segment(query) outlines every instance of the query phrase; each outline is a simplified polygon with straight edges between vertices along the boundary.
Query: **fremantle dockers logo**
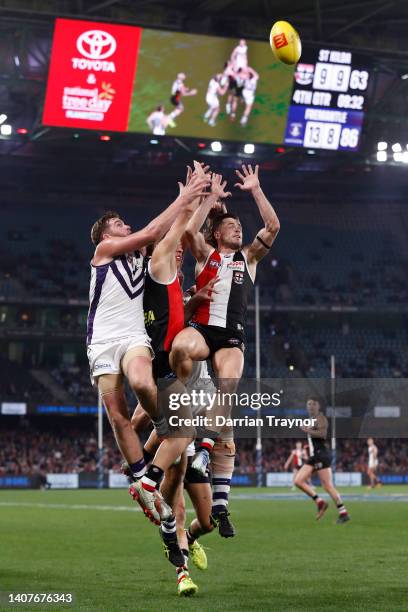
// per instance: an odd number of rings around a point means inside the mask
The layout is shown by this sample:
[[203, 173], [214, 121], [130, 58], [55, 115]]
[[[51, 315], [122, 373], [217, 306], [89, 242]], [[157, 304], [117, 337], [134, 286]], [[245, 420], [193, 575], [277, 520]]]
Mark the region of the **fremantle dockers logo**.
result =
[[86, 58], [94, 60], [102, 60], [111, 56], [115, 51], [117, 46], [115, 38], [110, 34], [104, 31], [98, 30], [90, 30], [85, 32], [84, 32], [78, 37], [76, 45], [79, 52]]

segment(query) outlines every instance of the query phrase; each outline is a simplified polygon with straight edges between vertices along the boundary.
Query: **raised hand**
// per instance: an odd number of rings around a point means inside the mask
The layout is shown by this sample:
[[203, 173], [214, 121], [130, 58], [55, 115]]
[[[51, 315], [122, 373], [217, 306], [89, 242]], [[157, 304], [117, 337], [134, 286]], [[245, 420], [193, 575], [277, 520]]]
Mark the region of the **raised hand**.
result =
[[190, 201], [200, 197], [208, 195], [206, 188], [210, 186], [211, 182], [210, 176], [205, 174], [200, 176], [192, 172], [191, 178], [187, 177], [188, 182], [184, 185], [180, 182], [178, 183], [179, 189], [179, 196], [184, 197], [190, 202]]
[[210, 169], [210, 167], [209, 165], [205, 165], [195, 160], [193, 161], [194, 169], [194, 173], [198, 174], [199, 175], [204, 175], [208, 173]]
[[217, 199], [223, 199], [231, 196], [231, 192], [226, 192], [225, 189], [228, 181], [222, 181], [222, 175], [217, 174], [213, 173], [211, 177], [211, 193], [217, 196]]
[[216, 277], [210, 280], [207, 284], [195, 293], [195, 299], [204, 301], [209, 300], [211, 303], [214, 299], [213, 295], [219, 292], [213, 287], [220, 279]]
[[253, 170], [252, 165], [242, 165], [242, 174], [239, 170], [235, 170], [238, 177], [242, 182], [233, 185], [244, 191], [252, 191], [259, 188], [260, 186], [258, 174], [259, 169], [259, 165], [255, 165], [255, 171]]

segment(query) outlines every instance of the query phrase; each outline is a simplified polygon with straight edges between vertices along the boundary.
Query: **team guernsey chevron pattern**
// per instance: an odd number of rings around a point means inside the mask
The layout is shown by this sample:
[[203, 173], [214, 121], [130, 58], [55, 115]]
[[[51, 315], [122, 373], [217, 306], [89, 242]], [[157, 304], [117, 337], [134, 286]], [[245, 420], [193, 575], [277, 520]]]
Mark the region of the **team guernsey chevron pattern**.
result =
[[124, 337], [131, 336], [144, 332], [143, 294], [144, 286], [144, 258], [139, 251], [127, 256], [123, 255], [106, 264], [98, 266], [91, 266], [90, 303], [87, 326], [87, 344], [101, 343]]

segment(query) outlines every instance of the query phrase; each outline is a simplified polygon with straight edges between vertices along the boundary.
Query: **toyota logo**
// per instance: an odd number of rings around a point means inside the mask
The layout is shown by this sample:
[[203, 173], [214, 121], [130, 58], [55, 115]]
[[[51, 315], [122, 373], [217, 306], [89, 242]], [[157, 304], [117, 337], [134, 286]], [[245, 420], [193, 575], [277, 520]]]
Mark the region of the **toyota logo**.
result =
[[104, 31], [98, 30], [91, 30], [84, 32], [78, 37], [76, 46], [80, 53], [87, 58], [95, 60], [101, 60], [111, 56], [116, 51], [116, 40], [112, 35]]

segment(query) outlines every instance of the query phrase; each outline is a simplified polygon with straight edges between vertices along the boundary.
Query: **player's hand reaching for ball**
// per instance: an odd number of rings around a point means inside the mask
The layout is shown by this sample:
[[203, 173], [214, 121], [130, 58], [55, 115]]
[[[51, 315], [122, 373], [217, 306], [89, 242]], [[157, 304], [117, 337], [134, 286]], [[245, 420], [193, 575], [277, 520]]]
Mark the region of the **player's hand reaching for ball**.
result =
[[222, 181], [222, 175], [213, 173], [211, 177], [211, 194], [216, 195], [218, 200], [226, 198], [231, 196], [231, 192], [224, 191], [226, 187], [228, 181]]
[[236, 170], [236, 174], [242, 182], [237, 183], [233, 186], [237, 187], [243, 191], [252, 191], [257, 189], [260, 187], [259, 176], [258, 178], [259, 165], [255, 165], [255, 171], [253, 170], [252, 165], [242, 165], [242, 173], [238, 170]]
[[209, 171], [210, 170], [210, 166], [209, 165], [205, 165], [195, 160], [193, 161], [194, 169], [194, 173], [199, 175], [202, 176], [206, 175]]
[[197, 198], [208, 195], [206, 188], [210, 186], [211, 182], [210, 176], [205, 174], [203, 175], [199, 175], [192, 173], [188, 170], [187, 173], [186, 184], [184, 185], [180, 182], [178, 183], [179, 189], [179, 197], [185, 198], [187, 203], [191, 202]]

